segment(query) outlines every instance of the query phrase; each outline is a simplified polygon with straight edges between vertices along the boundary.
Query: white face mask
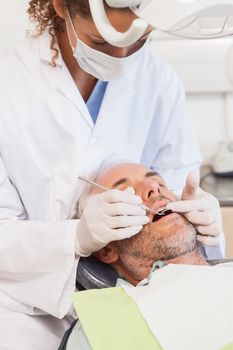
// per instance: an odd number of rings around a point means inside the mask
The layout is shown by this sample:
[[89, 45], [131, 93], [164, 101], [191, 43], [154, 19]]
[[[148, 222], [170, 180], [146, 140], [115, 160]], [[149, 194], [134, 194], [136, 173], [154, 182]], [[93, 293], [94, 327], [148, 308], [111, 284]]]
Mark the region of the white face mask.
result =
[[[86, 72], [100, 80], [104, 81], [108, 81], [116, 79], [121, 77], [130, 71], [136, 64], [143, 52], [146, 45], [146, 43], [137, 51], [129, 56], [123, 58], [119, 58], [108, 55], [92, 48], [87, 45], [79, 39], [77, 35], [69, 13], [68, 14], [69, 20], [75, 36], [77, 40], [77, 44], [76, 48], [73, 48], [70, 40], [70, 44], [73, 50], [73, 55], [76, 59], [80, 67]], [[69, 33], [68, 28], [66, 33]]]

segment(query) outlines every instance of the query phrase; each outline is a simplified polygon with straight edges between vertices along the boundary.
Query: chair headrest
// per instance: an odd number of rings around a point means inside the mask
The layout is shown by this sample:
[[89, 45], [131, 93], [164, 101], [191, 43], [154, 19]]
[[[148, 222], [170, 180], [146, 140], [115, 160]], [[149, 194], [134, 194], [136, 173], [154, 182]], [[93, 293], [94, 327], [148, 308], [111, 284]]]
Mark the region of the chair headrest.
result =
[[118, 273], [111, 266], [101, 262], [95, 257], [93, 255], [86, 258], [80, 258], [77, 269], [76, 286], [79, 290], [88, 289], [96, 289], [114, 287], [119, 277]]

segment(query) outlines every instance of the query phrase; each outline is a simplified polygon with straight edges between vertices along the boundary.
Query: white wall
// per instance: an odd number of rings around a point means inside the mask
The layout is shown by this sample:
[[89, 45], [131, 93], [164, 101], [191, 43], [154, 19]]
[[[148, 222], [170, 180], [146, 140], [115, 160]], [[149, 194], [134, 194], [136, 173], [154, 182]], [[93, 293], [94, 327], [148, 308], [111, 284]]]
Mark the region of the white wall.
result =
[[16, 42], [23, 39], [25, 36], [26, 29], [30, 27], [27, 18], [26, 10], [28, 5], [29, 0], [9, 0], [5, 1], [1, 0], [0, 24], [0, 52], [12, 45]]
[[[193, 93], [188, 95], [187, 102], [187, 112], [190, 116], [192, 120], [198, 136], [204, 158], [210, 158], [215, 152], [217, 150], [219, 141], [226, 138], [227, 134], [226, 129], [230, 130], [231, 135], [233, 139], [233, 113], [228, 113], [229, 123], [227, 128], [225, 123], [226, 113], [226, 107], [223, 94], [219, 92], [217, 93]], [[26, 31], [29, 27], [28, 17], [26, 11], [29, 0], [6, 0], [2, 6], [1, 4], [0, 21], [0, 52], [4, 49], [12, 45], [17, 41], [23, 39]], [[196, 75], [202, 77], [204, 73], [200, 74], [196, 70]], [[219, 43], [219, 52], [223, 51]], [[163, 48], [164, 55], [166, 59], [166, 53]], [[232, 108], [233, 111], [233, 102], [231, 102]], [[192, 63], [190, 66], [190, 71], [192, 68]], [[155, 49], [157, 45], [155, 42]]]
[[229, 38], [210, 40], [185, 40], [156, 33], [152, 36], [151, 49], [154, 54], [166, 59], [176, 70], [184, 84], [187, 94], [187, 113], [191, 118], [197, 133], [203, 156], [206, 161], [210, 160], [217, 152], [219, 143], [223, 140], [229, 139], [233, 139], [233, 58], [233, 39]]

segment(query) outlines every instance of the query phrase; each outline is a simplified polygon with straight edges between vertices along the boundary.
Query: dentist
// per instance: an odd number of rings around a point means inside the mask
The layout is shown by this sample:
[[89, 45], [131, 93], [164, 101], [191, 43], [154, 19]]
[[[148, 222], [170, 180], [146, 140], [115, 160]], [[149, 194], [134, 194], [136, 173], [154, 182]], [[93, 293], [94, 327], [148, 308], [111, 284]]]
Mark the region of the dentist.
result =
[[[208, 257], [217, 258], [222, 256], [224, 239], [220, 248], [222, 230], [218, 202], [210, 195], [200, 190], [195, 179], [189, 177], [185, 186], [186, 177], [191, 170], [198, 171], [201, 160], [197, 144], [188, 121], [184, 114], [185, 95], [180, 82], [173, 70], [163, 62], [152, 57], [148, 48], [148, 37], [151, 31], [150, 27], [136, 43], [126, 48], [113, 47], [104, 40], [98, 32], [91, 17], [88, 0], [32, 0], [29, 4], [29, 16], [36, 24], [36, 34], [11, 49], [0, 58], [0, 92], [1, 96], [0, 113], [0, 321], [1, 327], [0, 340], [1, 348], [30, 350], [57, 349], [64, 332], [72, 322], [70, 294], [75, 288], [76, 267], [80, 256], [87, 256], [112, 241], [129, 237], [139, 232], [148, 221], [145, 211], [140, 207], [141, 201], [131, 188], [124, 192], [111, 190], [97, 196], [89, 202], [80, 220], [72, 220], [83, 185], [77, 179], [78, 175], [93, 177], [101, 167], [123, 158], [136, 162], [141, 162], [160, 174], [166, 181], [169, 187], [182, 194], [183, 201], [173, 204], [173, 209], [184, 213], [197, 227], [197, 238], [204, 248]], [[106, 11], [114, 27], [120, 31], [126, 31], [136, 16], [128, 9], [112, 9], [106, 6]]]

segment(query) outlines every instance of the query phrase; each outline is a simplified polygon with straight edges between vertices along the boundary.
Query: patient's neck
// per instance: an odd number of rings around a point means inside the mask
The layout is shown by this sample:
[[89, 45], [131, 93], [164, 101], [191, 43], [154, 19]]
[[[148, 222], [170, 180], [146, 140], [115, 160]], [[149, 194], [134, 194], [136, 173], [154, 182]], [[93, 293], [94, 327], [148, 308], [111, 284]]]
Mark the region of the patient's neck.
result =
[[199, 248], [198, 247], [194, 250], [178, 257], [172, 259], [166, 260], [166, 263], [171, 264], [176, 264], [195, 265], [209, 265], [206, 261], [201, 253]]
[[[165, 263], [172, 264], [193, 265], [209, 265], [204, 258], [199, 248], [195, 246], [195, 249], [171, 259], [164, 260]], [[122, 277], [133, 285], [135, 286], [143, 280], [144, 278], [148, 277], [151, 271], [153, 264], [155, 261], [153, 260], [144, 270], [144, 274], [140, 280], [130, 272], [121, 264], [117, 263], [111, 265], [117, 270], [117, 271], [121, 277]]]

